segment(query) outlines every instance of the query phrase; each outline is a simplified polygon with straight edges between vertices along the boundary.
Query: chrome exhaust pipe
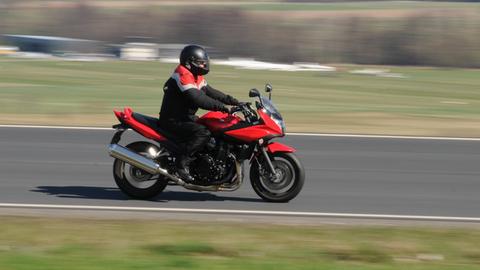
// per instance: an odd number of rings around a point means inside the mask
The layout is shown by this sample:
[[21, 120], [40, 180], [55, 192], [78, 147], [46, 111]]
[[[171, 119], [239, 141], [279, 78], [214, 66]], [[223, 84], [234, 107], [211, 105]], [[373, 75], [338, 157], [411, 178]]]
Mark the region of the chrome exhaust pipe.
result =
[[167, 170], [160, 167], [160, 165], [153, 160], [138, 154], [134, 152], [127, 148], [117, 144], [109, 144], [108, 149], [109, 155], [113, 157], [123, 161], [133, 166], [143, 170], [151, 174], [161, 174], [169, 178], [174, 181], [179, 185], [185, 186], [185, 182], [181, 179], [173, 175], [169, 174]]
[[117, 144], [109, 144], [108, 149], [109, 155], [113, 157], [121, 160], [129, 164], [145, 171], [151, 174], [158, 174], [158, 170], [161, 166], [152, 160], [138, 154], [132, 151], [127, 148]]

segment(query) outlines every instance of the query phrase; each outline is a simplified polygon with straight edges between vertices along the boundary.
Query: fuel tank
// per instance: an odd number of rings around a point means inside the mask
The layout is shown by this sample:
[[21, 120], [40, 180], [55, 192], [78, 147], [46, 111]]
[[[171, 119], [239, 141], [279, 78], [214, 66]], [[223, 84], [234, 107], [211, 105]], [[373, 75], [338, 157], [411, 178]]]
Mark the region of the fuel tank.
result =
[[205, 114], [198, 119], [197, 122], [201, 124], [206, 126], [212, 133], [216, 133], [221, 131], [234, 125], [239, 123], [241, 119], [239, 117], [225, 113], [216, 111], [212, 111]]

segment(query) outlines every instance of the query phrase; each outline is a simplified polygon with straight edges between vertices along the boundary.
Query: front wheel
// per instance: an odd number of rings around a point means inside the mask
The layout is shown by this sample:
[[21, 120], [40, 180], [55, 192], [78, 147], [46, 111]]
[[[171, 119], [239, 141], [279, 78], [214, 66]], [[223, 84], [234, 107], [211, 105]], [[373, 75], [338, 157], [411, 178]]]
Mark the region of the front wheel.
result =
[[253, 189], [262, 199], [272, 202], [287, 202], [296, 197], [303, 187], [305, 175], [304, 169], [298, 158], [292, 153], [276, 152], [278, 153], [269, 154], [271, 161], [275, 169], [275, 175], [271, 175], [268, 169], [266, 162], [261, 158], [257, 159], [253, 164], [250, 171], [250, 178]]
[[[113, 167], [113, 173], [115, 181], [121, 191], [130, 197], [137, 199], [149, 199], [155, 197], [164, 190], [168, 183], [168, 179], [161, 175], [152, 175], [147, 172], [122, 161], [118, 159], [115, 159]], [[159, 148], [151, 143], [145, 142], [135, 142], [125, 146], [129, 149], [143, 156], [150, 157], [151, 151], [158, 152]]]

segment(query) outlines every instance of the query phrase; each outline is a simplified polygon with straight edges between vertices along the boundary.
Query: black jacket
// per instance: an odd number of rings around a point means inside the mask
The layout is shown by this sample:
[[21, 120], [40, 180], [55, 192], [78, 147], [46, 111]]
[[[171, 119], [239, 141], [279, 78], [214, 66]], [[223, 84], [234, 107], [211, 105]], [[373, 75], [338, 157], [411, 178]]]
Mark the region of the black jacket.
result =
[[164, 86], [164, 94], [160, 114], [160, 123], [168, 121], [195, 121], [195, 114], [199, 108], [215, 111], [227, 111], [225, 104], [230, 105], [238, 105], [238, 101], [233, 97], [213, 88], [207, 84], [203, 76], [195, 76], [187, 69], [180, 64]]

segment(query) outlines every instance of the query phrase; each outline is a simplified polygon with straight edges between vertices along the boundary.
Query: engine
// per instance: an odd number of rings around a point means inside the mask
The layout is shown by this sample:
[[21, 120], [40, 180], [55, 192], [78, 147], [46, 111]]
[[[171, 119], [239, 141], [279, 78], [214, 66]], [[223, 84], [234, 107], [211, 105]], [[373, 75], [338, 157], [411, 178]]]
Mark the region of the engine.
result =
[[230, 181], [231, 177], [234, 172], [232, 169], [234, 168], [233, 163], [234, 163], [233, 159], [229, 158], [223, 159], [216, 159], [207, 153], [198, 153], [195, 160], [190, 164], [190, 171], [192, 175], [196, 180], [197, 184], [202, 185], [207, 185], [218, 184]]

